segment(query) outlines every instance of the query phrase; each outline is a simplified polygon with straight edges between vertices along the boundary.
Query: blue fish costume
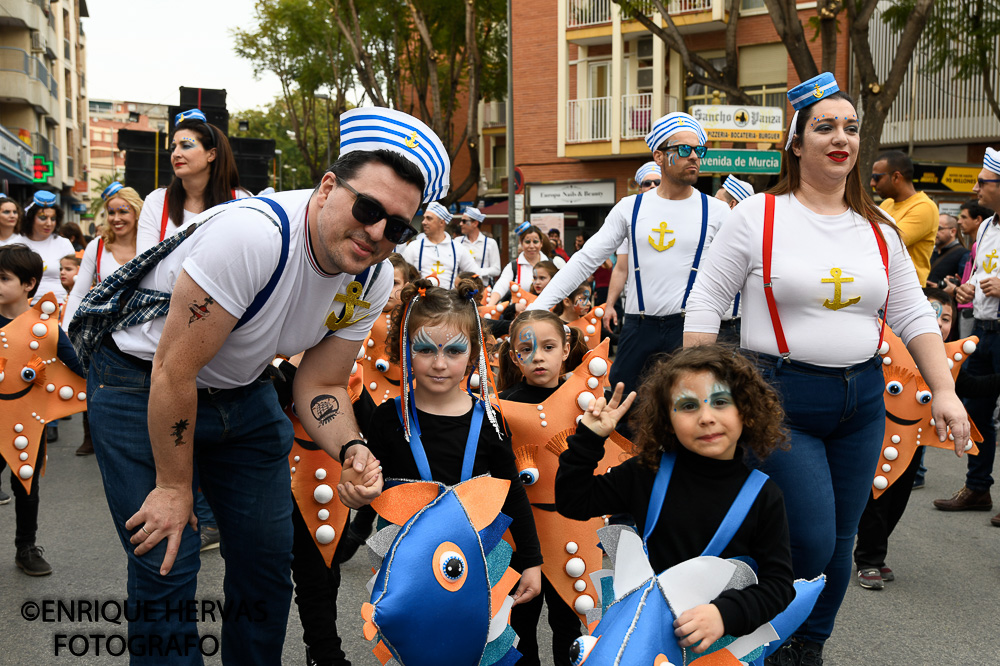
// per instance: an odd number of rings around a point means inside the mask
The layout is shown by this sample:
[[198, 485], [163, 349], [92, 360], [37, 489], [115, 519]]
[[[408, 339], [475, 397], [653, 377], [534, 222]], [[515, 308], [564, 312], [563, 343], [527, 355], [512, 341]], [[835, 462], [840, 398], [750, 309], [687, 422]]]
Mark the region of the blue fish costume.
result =
[[661, 666], [747, 664], [758, 666], [788, 638], [808, 616], [825, 584], [823, 575], [811, 581], [794, 581], [795, 597], [787, 608], [770, 621], [745, 636], [724, 636], [700, 655], [679, 646], [673, 625], [674, 620], [687, 610], [710, 602], [726, 590], [745, 588], [758, 582], [753, 565], [741, 559], [722, 560], [718, 557], [741, 525], [767, 477], [759, 471], [753, 471], [702, 555], [682, 562], [657, 575], [649, 563], [645, 543], [657, 522], [673, 469], [674, 456], [663, 453], [651, 495], [644, 538], [631, 529], [617, 524], [597, 531], [602, 544], [614, 564], [614, 570], [603, 570], [590, 574], [601, 598], [600, 606], [588, 612], [587, 622], [592, 634], [578, 638], [570, 652], [573, 665], [591, 664], [605, 666]]
[[450, 487], [434, 482], [410, 482], [387, 489], [372, 504], [381, 517], [391, 523], [369, 539], [376, 574], [370, 583], [371, 603], [363, 604], [364, 634], [367, 640], [377, 639], [373, 651], [383, 665], [416, 666], [509, 666], [521, 658], [515, 647], [518, 638], [508, 622], [513, 599], [508, 594], [520, 576], [508, 566], [513, 548], [501, 538], [512, 520], [500, 512], [511, 482], [482, 475]]

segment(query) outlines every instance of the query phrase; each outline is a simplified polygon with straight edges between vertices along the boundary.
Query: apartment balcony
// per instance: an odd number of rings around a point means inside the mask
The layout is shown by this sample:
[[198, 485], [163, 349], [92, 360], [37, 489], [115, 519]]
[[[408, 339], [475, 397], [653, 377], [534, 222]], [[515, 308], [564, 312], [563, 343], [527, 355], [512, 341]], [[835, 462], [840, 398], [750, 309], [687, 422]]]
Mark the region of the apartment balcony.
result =
[[0, 87], [6, 100], [21, 101], [34, 107], [37, 113], [51, 115], [54, 110], [55, 95], [51, 94], [51, 87], [54, 83], [47, 69], [41, 60], [22, 49], [10, 47], [0, 47]]
[[[597, 157], [639, 155], [649, 152], [644, 140], [645, 135], [650, 132], [654, 119], [653, 93], [639, 93], [621, 96], [617, 103], [620, 109], [617, 128], [612, 113], [616, 101], [611, 97], [605, 97], [571, 100], [567, 101], [565, 142], [567, 157]], [[679, 105], [676, 97], [664, 95], [661, 115], [678, 109]]]
[[506, 127], [506, 101], [500, 101], [483, 102], [481, 117], [482, 129], [488, 131], [485, 133], [496, 133], [487, 130], [495, 130]]
[[508, 176], [508, 171], [507, 167], [487, 167], [482, 169], [481, 176], [485, 182], [487, 187], [487, 192], [500, 192], [506, 190], [506, 183]]
[[[568, 3], [566, 18], [567, 40], [583, 43], [605, 37], [610, 37], [612, 33], [612, 23], [619, 14], [618, 6], [610, 0], [564, 0]], [[724, 29], [727, 11], [731, 0], [664, 0], [664, 5], [681, 33], [701, 32]], [[664, 23], [651, 0], [638, 0], [634, 4], [642, 8], [644, 14], [660, 25]], [[646, 32], [645, 27], [638, 23], [621, 15], [622, 32]]]
[[8, 26], [16, 28], [27, 28], [33, 30], [41, 30], [46, 28], [48, 5], [47, 0], [35, 0], [25, 1], [21, 0], [17, 2], [6, 2], [0, 5], [0, 26]]

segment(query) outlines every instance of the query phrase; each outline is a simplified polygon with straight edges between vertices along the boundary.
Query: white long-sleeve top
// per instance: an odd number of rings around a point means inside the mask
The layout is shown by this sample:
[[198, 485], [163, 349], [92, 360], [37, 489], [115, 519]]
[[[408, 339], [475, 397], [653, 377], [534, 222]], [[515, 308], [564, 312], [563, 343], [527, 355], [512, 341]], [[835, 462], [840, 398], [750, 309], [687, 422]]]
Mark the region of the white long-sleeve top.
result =
[[441, 286], [449, 289], [454, 287], [459, 273], [464, 272], [478, 272], [479, 267], [478, 263], [474, 263], [472, 256], [448, 235], [439, 243], [433, 243], [422, 233], [414, 238], [406, 247], [402, 253], [405, 260], [417, 269], [423, 278], [436, 275]]
[[[701, 193], [693, 188], [691, 195], [682, 201], [662, 198], [654, 190], [643, 194], [636, 226], [636, 247], [631, 244], [631, 220], [637, 194], [625, 197], [615, 205], [602, 226], [552, 279], [529, 309], [549, 309], [566, 297], [583, 282], [607, 259], [623, 246], [628, 248], [628, 275], [625, 313], [638, 314], [640, 310], [635, 280], [635, 265], [633, 251], [638, 253], [645, 314], [659, 316], [679, 313], [701, 235], [702, 203]], [[713, 197], [708, 197], [707, 229], [701, 261], [705, 262], [705, 254], [723, 222], [729, 215], [729, 207]]]
[[[939, 334], [936, 317], [918, 283], [915, 268], [898, 234], [888, 225], [881, 226], [889, 252], [888, 283], [873, 226], [851, 210], [838, 215], [820, 215], [808, 209], [791, 195], [776, 196], [771, 273], [773, 292], [791, 359], [828, 367], [847, 367], [870, 359], [877, 351], [880, 329], [878, 315], [888, 292], [887, 323], [905, 344], [921, 333]], [[713, 242], [688, 301], [684, 332], [717, 333], [721, 317], [737, 291], [742, 291], [742, 347], [776, 356], [779, 352], [763, 288], [763, 236], [765, 195], [757, 194], [740, 203]]]
[[100, 266], [99, 271], [97, 266], [98, 250], [101, 244], [99, 238], [94, 238], [86, 247], [81, 261], [81, 265], [75, 280], [74, 285], [67, 299], [62, 322], [63, 329], [68, 331], [68, 327], [80, 304], [91, 288], [93, 282], [100, 282], [121, 267], [108, 247], [105, 243], [100, 256]]
[[467, 236], [461, 235], [455, 239], [455, 244], [461, 248], [467, 250], [472, 257], [474, 262], [478, 267], [476, 272], [483, 278], [495, 278], [501, 273], [501, 262], [498, 244], [496, 240], [480, 232], [475, 241], [470, 241]]
[[995, 215], [981, 224], [978, 236], [972, 274], [969, 280], [976, 288], [973, 300], [973, 312], [975, 318], [985, 320], [995, 320], [1000, 318], [1000, 298], [986, 296], [979, 285], [980, 281], [990, 277], [1000, 277], [1000, 226]]
[[[533, 272], [533, 267], [526, 259], [522, 251], [518, 256], [516, 262], [512, 262], [505, 265], [492, 290], [492, 294], [500, 294], [502, 298], [508, 295], [510, 291], [510, 283], [517, 282], [520, 286], [530, 290], [534, 279]], [[539, 253], [539, 262], [548, 260], [548, 257], [543, 253]], [[579, 285], [579, 282], [574, 288]]]

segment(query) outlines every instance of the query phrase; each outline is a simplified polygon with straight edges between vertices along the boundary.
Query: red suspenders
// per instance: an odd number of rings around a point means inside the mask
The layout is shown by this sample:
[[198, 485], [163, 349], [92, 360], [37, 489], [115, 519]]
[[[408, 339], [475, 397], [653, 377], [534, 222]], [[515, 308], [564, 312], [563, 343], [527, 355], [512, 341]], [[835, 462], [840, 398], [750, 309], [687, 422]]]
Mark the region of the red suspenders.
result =
[[[772, 288], [771, 274], [775, 199], [773, 195], [765, 194], [765, 217], [764, 221], [762, 254], [763, 264], [763, 288], [779, 352], [782, 357], [787, 358], [789, 354], [788, 346], [783, 332], [777, 307]], [[887, 278], [887, 284], [889, 279], [888, 248], [885, 240], [876, 223], [870, 222], [874, 234], [879, 247], [880, 254]], [[881, 348], [883, 340], [888, 301], [888, 290], [886, 300], [883, 309], [883, 318], [881, 324], [879, 341], [877, 349]]]
[[97, 250], [96, 265], [96, 281], [99, 282], [101, 281], [100, 267], [101, 263], [101, 258], [103, 253], [104, 247], [104, 239], [100, 238]]

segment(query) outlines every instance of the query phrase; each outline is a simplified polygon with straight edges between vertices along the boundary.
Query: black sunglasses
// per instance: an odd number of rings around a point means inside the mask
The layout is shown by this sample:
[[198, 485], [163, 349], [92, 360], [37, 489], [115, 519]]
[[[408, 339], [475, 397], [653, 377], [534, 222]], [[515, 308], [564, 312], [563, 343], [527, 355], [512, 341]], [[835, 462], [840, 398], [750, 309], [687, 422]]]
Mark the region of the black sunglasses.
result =
[[387, 220], [384, 234], [385, 238], [396, 244], [406, 243], [418, 233], [416, 229], [410, 225], [409, 221], [399, 216], [389, 216], [380, 202], [367, 195], [360, 193], [342, 179], [337, 179], [337, 183], [342, 186], [354, 195], [356, 199], [352, 208], [352, 214], [357, 221], [366, 226], [374, 225], [383, 219]]
[[984, 187], [988, 183], [1000, 183], [1000, 179], [989, 179], [977, 178], [977, 182], [980, 188]]
[[657, 179], [658, 180], [645, 180], [641, 182], [641, 187], [646, 188], [653, 186], [659, 187], [661, 181]]
[[684, 144], [680, 144], [672, 146], [667, 146], [666, 151], [676, 150], [681, 157], [689, 157], [693, 151], [697, 157], [702, 158], [705, 156], [708, 150], [706, 146], [692, 146]]

